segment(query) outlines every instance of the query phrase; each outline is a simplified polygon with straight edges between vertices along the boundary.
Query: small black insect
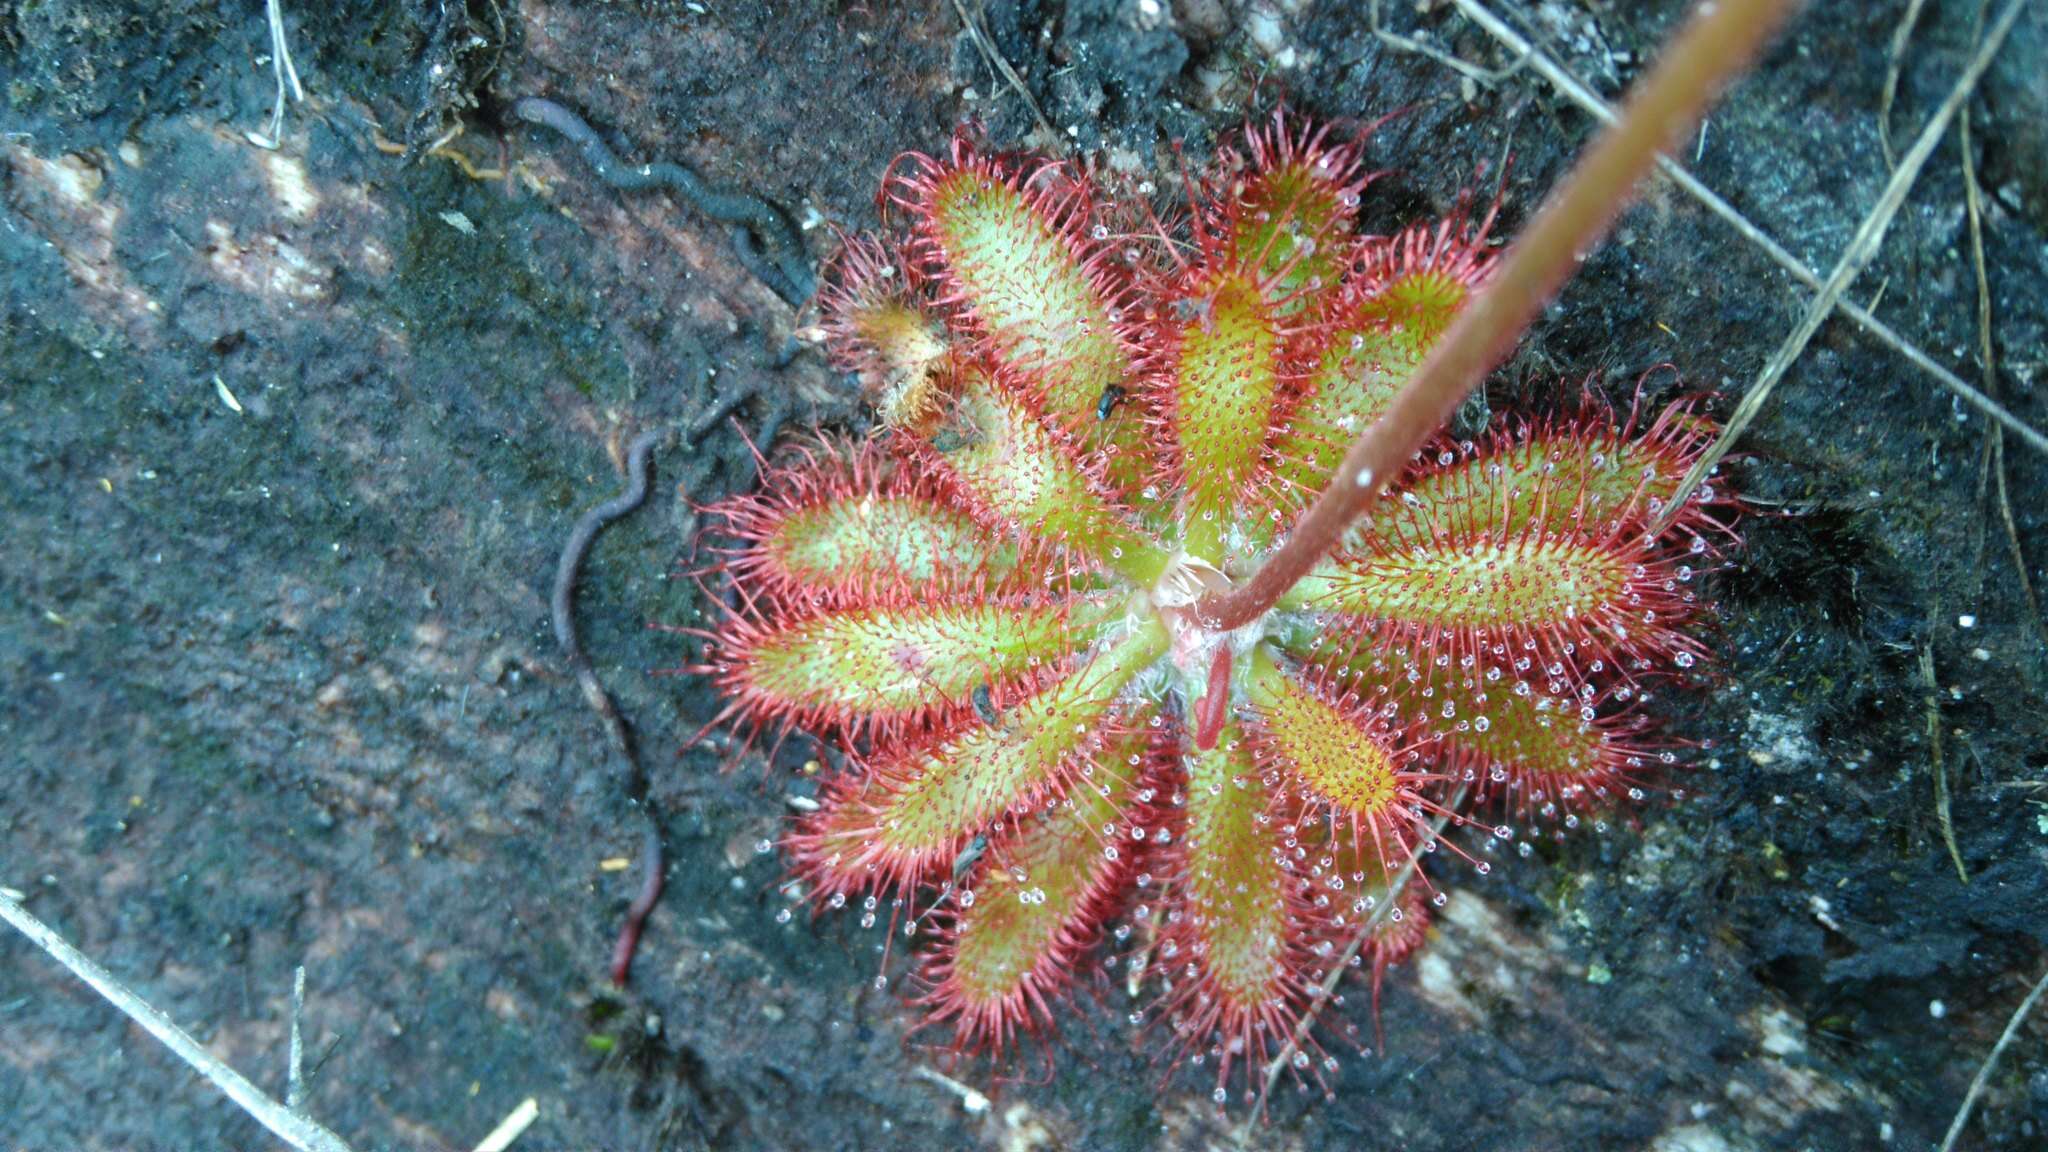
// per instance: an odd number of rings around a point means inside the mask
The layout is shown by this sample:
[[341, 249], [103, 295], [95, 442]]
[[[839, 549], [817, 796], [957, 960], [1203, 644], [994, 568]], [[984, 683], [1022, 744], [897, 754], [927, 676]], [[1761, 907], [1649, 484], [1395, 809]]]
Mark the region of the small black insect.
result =
[[990, 685], [984, 681], [973, 688], [971, 699], [975, 712], [984, 723], [994, 725], [998, 723], [999, 715], [993, 702]]
[[978, 834], [959, 853], [952, 865], [951, 880], [955, 886], [961, 884], [974, 865], [989, 847], [986, 835]]
[[1126, 390], [1119, 385], [1113, 383], [1106, 386], [1097, 404], [1096, 413], [1098, 420], [1107, 420], [1118, 404], [1122, 401], [1126, 394]]

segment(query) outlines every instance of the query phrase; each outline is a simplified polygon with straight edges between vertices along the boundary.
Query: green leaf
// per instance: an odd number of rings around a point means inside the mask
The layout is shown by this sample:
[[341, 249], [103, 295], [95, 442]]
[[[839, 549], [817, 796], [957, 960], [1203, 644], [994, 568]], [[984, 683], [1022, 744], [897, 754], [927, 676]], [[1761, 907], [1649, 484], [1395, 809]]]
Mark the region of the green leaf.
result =
[[1489, 631], [1503, 629], [1537, 631], [1582, 619], [1589, 621], [1622, 607], [1634, 558], [1611, 547], [1574, 540], [1523, 536], [1501, 541], [1469, 538], [1380, 550], [1349, 556], [1306, 577], [1299, 591], [1319, 610], [1438, 630]]
[[1044, 198], [1023, 192], [978, 164], [947, 171], [929, 192], [929, 229], [959, 295], [983, 325], [1000, 361], [1042, 393], [1050, 416], [1070, 428], [1095, 419], [1095, 409], [1106, 387], [1124, 382], [1128, 367], [1104, 294], [1077, 256], [1078, 242], [1069, 238], [1073, 224], [1046, 207]]
[[1353, 827], [1372, 826], [1374, 837], [1398, 836], [1405, 821], [1396, 810], [1412, 797], [1412, 787], [1396, 735], [1355, 706], [1341, 707], [1298, 678], [1297, 672], [1281, 668], [1263, 645], [1255, 650], [1247, 690], [1255, 737], [1264, 754], [1262, 763], [1286, 769], [1313, 797], [1343, 813]]
[[1425, 268], [1396, 277], [1380, 288], [1363, 306], [1362, 317], [1384, 334], [1406, 360], [1418, 365], [1466, 303], [1470, 290], [1467, 284], [1449, 273], [1433, 268]]
[[1278, 476], [1291, 496], [1289, 507], [1306, 506], [1325, 486], [1352, 443], [1378, 419], [1419, 363], [1401, 343], [1377, 328], [1348, 328], [1334, 333], [1285, 422], [1275, 450]]
[[1546, 676], [1534, 661], [1522, 661], [1520, 668], [1483, 661], [1410, 679], [1407, 661], [1391, 662], [1382, 653], [1360, 653], [1343, 666], [1342, 673], [1361, 693], [1383, 694], [1437, 739], [1436, 758], [1446, 773], [1474, 781], [1482, 791], [1508, 794], [1520, 805], [1535, 797], [1567, 801], [1587, 790], [1626, 785], [1630, 774], [1640, 768], [1644, 752], [1628, 738], [1640, 728], [1640, 721], [1600, 708], [1605, 698], [1575, 699], [1566, 680]]
[[760, 547], [795, 584], [813, 589], [906, 587], [938, 583], [956, 585], [980, 573], [1005, 573], [1015, 561], [1014, 550], [990, 538], [990, 533], [966, 514], [923, 495], [868, 495], [855, 493], [793, 509], [761, 539]]
[[1355, 212], [1342, 201], [1343, 189], [1306, 162], [1299, 160], [1262, 170], [1247, 181], [1231, 214], [1236, 226], [1231, 239], [1231, 251], [1238, 266], [1265, 285], [1265, 295], [1283, 316], [1301, 315], [1331, 297], [1341, 288], [1348, 249], [1343, 242]]
[[952, 471], [964, 489], [993, 515], [1020, 530], [1086, 554], [1142, 583], [1154, 578], [1166, 563], [1166, 555], [1114, 506], [1107, 495], [1049, 431], [1033, 419], [1023, 402], [981, 375], [970, 375], [963, 383], [956, 407], [931, 439], [940, 466]]
[[1101, 929], [1106, 903], [1117, 895], [1116, 886], [1136, 848], [1127, 838], [1127, 818], [1137, 790], [1139, 769], [1129, 762], [1142, 759], [1147, 737], [1136, 733], [1115, 740], [1089, 778], [1075, 781], [1061, 801], [1037, 815], [1013, 821], [1008, 832], [992, 838], [971, 879], [972, 904], [956, 899], [955, 932], [935, 967], [939, 1016], [957, 1017], [963, 1039], [1001, 1046], [1030, 1011], [1044, 1015], [1045, 1002], [1072, 979], [1077, 944], [1085, 944]]
[[762, 713], [844, 723], [889, 723], [922, 715], [940, 706], [965, 703], [978, 685], [1002, 686], [1022, 680], [1032, 669], [1055, 665], [1070, 652], [1086, 645], [1094, 630], [1109, 618], [1111, 607], [1083, 600], [1058, 604], [989, 602], [974, 600], [839, 609], [762, 628], [757, 635], [729, 643], [730, 687]]
[[1647, 512], [1651, 501], [1668, 500], [1691, 460], [1680, 444], [1644, 438], [1624, 439], [1611, 428], [1564, 425], [1463, 458], [1418, 475], [1397, 498], [1382, 501], [1363, 523], [1364, 530], [1385, 539], [1447, 531], [1504, 536], [1523, 535], [1544, 505], [1558, 515], [1579, 508], [1576, 522], [1589, 531], [1627, 514]]
[[1187, 553], [1218, 566], [1224, 560], [1223, 534], [1236, 517], [1239, 494], [1254, 477], [1262, 463], [1278, 382], [1276, 358], [1280, 343], [1276, 318], [1254, 282], [1240, 275], [1222, 278], [1201, 297], [1201, 310], [1181, 327], [1172, 397], [1172, 424], [1180, 449], [1180, 469], [1186, 488], [1183, 503]]
[[1227, 1032], [1240, 1032], [1251, 1021], [1280, 1010], [1288, 999], [1290, 912], [1287, 894], [1295, 879], [1279, 858], [1277, 838], [1267, 820], [1271, 799], [1263, 782], [1264, 774], [1239, 726], [1229, 723], [1214, 749], [1186, 751], [1189, 779], [1182, 849], [1185, 862], [1186, 935], [1208, 986], [1220, 1000], [1220, 1022]]
[[1166, 651], [1167, 637], [1157, 621], [1149, 621], [1085, 657], [1070, 675], [987, 723], [942, 735], [921, 746], [881, 754], [855, 787], [832, 798], [801, 848], [843, 889], [864, 886], [863, 873], [872, 872], [885, 881], [917, 878], [952, 858], [964, 842], [998, 814], [1065, 785], [1105, 737], [1105, 722], [1123, 686]]

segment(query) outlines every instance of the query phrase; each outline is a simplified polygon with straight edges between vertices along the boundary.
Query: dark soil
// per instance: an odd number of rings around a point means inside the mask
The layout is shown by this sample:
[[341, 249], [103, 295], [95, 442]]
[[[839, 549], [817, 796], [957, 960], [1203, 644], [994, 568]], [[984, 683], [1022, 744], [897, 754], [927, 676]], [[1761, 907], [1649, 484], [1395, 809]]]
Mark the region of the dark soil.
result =
[[[846, 388], [812, 351], [781, 355], [801, 318], [747, 273], [724, 230], [663, 195], [615, 192], [562, 140], [507, 115], [514, 97], [541, 93], [581, 112], [628, 157], [677, 159], [813, 222], [866, 226], [884, 165], [977, 115], [997, 142], [1077, 145], [1162, 184], [1277, 93], [1316, 115], [1378, 118], [1371, 224], [1444, 208], [1514, 155], [1504, 225], [1511, 233], [1588, 135], [1587, 122], [1526, 71], [1487, 87], [1374, 39], [1363, 6], [1236, 0], [988, 2], [988, 38], [1027, 77], [1057, 142], [985, 64], [951, 4], [548, 3], [487, 0], [283, 6], [309, 100], [288, 110], [281, 150], [255, 148], [274, 94], [261, 4], [39, 0], [0, 6], [0, 585], [0, 883], [248, 1075], [282, 1096], [292, 968], [307, 967], [311, 1112], [361, 1149], [470, 1147], [529, 1095], [541, 1116], [514, 1148], [1180, 1148], [1230, 1145], [1201, 1074], [1164, 1075], [1107, 981], [1047, 1069], [951, 1068], [996, 1101], [978, 1115], [917, 1069], [945, 1066], [893, 991], [874, 988], [880, 939], [843, 916], [783, 923], [772, 839], [801, 776], [684, 743], [716, 709], [683, 638], [647, 626], [697, 622], [703, 593], [681, 574], [698, 504], [752, 483], [754, 458], [731, 422], [657, 457], [657, 495], [598, 541], [580, 592], [584, 644], [646, 748], [673, 866], [628, 994], [603, 980], [612, 935], [633, 892], [641, 823], [604, 730], [557, 654], [545, 616], [556, 553], [577, 515], [621, 488], [621, 447], [641, 428], [685, 424], [725, 397], [757, 442], [785, 424], [860, 425]], [[1927, 1149], [1940, 1139], [1979, 1064], [2048, 957], [2048, 661], [1986, 473], [1988, 425], [1900, 358], [1840, 319], [1825, 326], [1752, 430], [1730, 477], [1754, 503], [1733, 568], [1718, 579], [1722, 663], [1708, 692], [1662, 701], [1674, 733], [1704, 746], [1680, 790], [1484, 877], [1461, 875], [1432, 948], [1389, 982], [1385, 1057], [1346, 1059], [1330, 1099], [1289, 1093], [1250, 1143], [1281, 1148]], [[1808, 294], [1676, 189], [1657, 183], [1489, 390], [1495, 416], [1588, 375], [1617, 398], [1662, 364], [1702, 387], [1739, 395], [1796, 320]], [[1825, 273], [1887, 177], [1875, 127], [1896, 5], [1817, 4], [1715, 114], [1691, 166], [1758, 224]], [[11, 933], [0, 941], [0, 1144], [23, 1149], [264, 1147], [267, 1136], [99, 1000]], [[2035, 7], [1973, 105], [2003, 401], [2042, 428], [2048, 261], [2040, 166], [2048, 15]], [[1854, 295], [1967, 380], [1981, 375], [1959, 151], [1950, 135]], [[1610, 94], [1676, 24], [1680, 3], [1507, 4]], [[2006, 1054], [1961, 1146], [2018, 1151], [2048, 1141], [2048, 1020], [2038, 1015]], [[1919, 21], [1891, 124], [1902, 151], [1962, 67], [1976, 4], [1937, 0]], [[2048, 586], [2048, 461], [2008, 437], [2003, 456], [2018, 549]], [[1488, 67], [1509, 62], [1449, 7], [1397, 4], [1388, 20]], [[1935, 816], [1934, 716], [1964, 884]], [[1369, 1030], [1364, 995], [1332, 1014]]]

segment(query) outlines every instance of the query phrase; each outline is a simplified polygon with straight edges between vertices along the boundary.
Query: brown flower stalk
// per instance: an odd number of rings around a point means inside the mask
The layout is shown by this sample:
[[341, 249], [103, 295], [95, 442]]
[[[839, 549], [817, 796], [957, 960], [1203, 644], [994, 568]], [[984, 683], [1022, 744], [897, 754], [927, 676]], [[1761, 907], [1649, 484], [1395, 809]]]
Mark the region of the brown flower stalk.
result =
[[1288, 539], [1244, 585], [1204, 597], [1197, 610], [1207, 626], [1219, 631], [1231, 631], [1260, 617], [1336, 545], [1346, 528], [1376, 500], [1426, 440], [1440, 429], [1464, 398], [1511, 351], [1539, 310], [1605, 234], [1662, 148], [1693, 131], [1708, 102], [1746, 65], [1794, 6], [1791, 0], [1721, 0], [1703, 5], [1631, 97], [1620, 120], [1606, 128], [1499, 264], [1486, 287], [1472, 300], [1380, 419], [1355, 442], [1328, 487], [1302, 517]]

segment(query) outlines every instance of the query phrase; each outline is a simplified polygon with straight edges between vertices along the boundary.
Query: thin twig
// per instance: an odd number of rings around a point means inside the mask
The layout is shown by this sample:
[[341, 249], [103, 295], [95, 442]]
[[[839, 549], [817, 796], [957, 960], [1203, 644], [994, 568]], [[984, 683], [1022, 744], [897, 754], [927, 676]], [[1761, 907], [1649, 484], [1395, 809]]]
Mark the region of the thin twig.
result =
[[1888, 170], [1897, 168], [1889, 133], [1889, 123], [1903, 69], [1905, 54], [1915, 27], [1925, 4], [1925, 0], [1911, 0], [1894, 31], [1889, 48], [1887, 70], [1882, 91], [1877, 121], [1880, 145]]
[[1369, 10], [1370, 28], [1377, 38], [1395, 49], [1423, 56], [1439, 63], [1480, 84], [1490, 87], [1515, 75], [1529, 63], [1531, 53], [1525, 50], [1511, 63], [1500, 69], [1486, 69], [1419, 39], [1387, 30], [1382, 23], [1381, 0], [1373, 0]]
[[305, 988], [305, 969], [302, 965], [295, 968], [291, 1006], [286, 1106], [295, 1113], [302, 1110], [305, 1096], [303, 1068], [302, 1022]]
[[1940, 1147], [1939, 1152], [1952, 1152], [1968, 1120], [1976, 1102], [1981, 1095], [1997, 1062], [2048, 987], [2048, 972], [2044, 974], [2015, 1011], [2003, 1032], [1977, 1073]]
[[103, 967], [83, 954], [22, 907], [11, 895], [0, 891], [0, 916], [144, 1029], [281, 1140], [302, 1152], [349, 1152], [348, 1145], [328, 1129], [271, 1098], [208, 1051], [166, 1015], [125, 987]]
[[2019, 577], [2026, 607], [2038, 638], [2044, 647], [2048, 647], [2048, 618], [2043, 617], [2040, 605], [2027, 569], [2025, 555], [2020, 543], [2008, 490], [2003, 439], [2000, 435], [1993, 440], [1993, 466], [1999, 510], [2015, 569]]
[[[1286, 1041], [1265, 1068], [1263, 1081], [1256, 1104], [1241, 1126], [1239, 1144], [1264, 1111], [1271, 1091], [1287, 1065], [1306, 1040], [1323, 1006], [1329, 1003], [1339, 982], [1371, 936], [1399, 906], [1400, 896], [1419, 870], [1419, 856], [1413, 854], [1392, 877], [1385, 897], [1361, 926], [1330, 968], [1320, 987], [1321, 994], [1314, 997]], [[1444, 830], [1464, 803], [1468, 785], [1462, 783], [1434, 821], [1424, 844], [1434, 844], [1440, 840]]]
[[992, 70], [1019, 95], [1050, 142], [1048, 146], [1065, 151], [1066, 141], [1053, 126], [1029, 89], [1012, 66], [994, 47], [983, 30], [978, 18], [969, 12], [962, 0], [952, 0], [953, 6], [979, 51]]
[[913, 1074], [946, 1090], [958, 1098], [964, 1111], [971, 1116], [977, 1116], [987, 1112], [992, 1103], [988, 1096], [976, 1088], [951, 1078], [928, 1066], [921, 1065], [913, 1069]]
[[[1894, 350], [1965, 402], [2016, 434], [2033, 449], [2048, 456], [2048, 436], [2026, 425], [1997, 402], [1924, 353], [1873, 314], [1876, 302], [1865, 307], [1845, 298], [1836, 301], [1834, 307], [1882, 343]], [[1615, 123], [1619, 114], [1578, 77], [1537, 48], [1477, 0], [1454, 0], [1460, 12], [1480, 26], [1510, 51], [1528, 58], [1530, 67], [1545, 78], [1564, 96], [1604, 123]], [[1661, 155], [1656, 162], [1661, 172], [1807, 288], [1818, 290], [1824, 285], [1820, 275], [1670, 157]]]
[[[1970, 111], [1966, 106], [1958, 116], [1959, 147], [1962, 162], [1973, 267], [1976, 281], [1980, 360], [1986, 393], [1996, 398], [1998, 390], [1993, 314], [1983, 242], [1982, 199], [1972, 152]], [[2043, 619], [2017, 531], [2008, 492], [2003, 429], [1994, 423], [1989, 430], [1989, 465], [1995, 477], [1999, 511], [2030, 622], [2044, 645], [2048, 647], [2048, 622]]]
[[538, 1100], [527, 1096], [484, 1138], [471, 1152], [505, 1152], [531, 1125], [539, 1116]]
[[1745, 66], [1792, 6], [1790, 0], [1722, 0], [1699, 7], [1631, 94], [1626, 115], [1598, 135], [1495, 267], [1488, 281], [1453, 322], [1376, 422], [1352, 445], [1330, 481], [1291, 530], [1288, 540], [1240, 587], [1202, 597], [1197, 617], [1211, 631], [1229, 631], [1256, 619], [1309, 571], [1406, 465], [1413, 454], [1514, 346], [1536, 314], [1604, 237], [1660, 151], [1680, 135], [1689, 135], [1708, 102]]
[[1717, 438], [1682, 477], [1669, 502], [1652, 527], [1652, 534], [1661, 533], [1675, 518], [1694, 491], [1748, 427], [1792, 364], [1796, 361], [1849, 285], [1876, 255], [1891, 222], [1951, 120], [1970, 95], [2012, 27], [2027, 0], [2010, 0], [1949, 94], [1896, 169], [1878, 201], [1858, 227], [1840, 260], [1796, 327], [1770, 359]]
[[1922, 647], [1919, 658], [1919, 668], [1926, 688], [1925, 705], [1930, 756], [1935, 785], [1935, 802], [1937, 819], [1948, 853], [1962, 883], [1969, 884], [1969, 878], [1956, 838], [1952, 820], [1950, 795], [1942, 746], [1939, 688], [1935, 673], [1931, 643]]

